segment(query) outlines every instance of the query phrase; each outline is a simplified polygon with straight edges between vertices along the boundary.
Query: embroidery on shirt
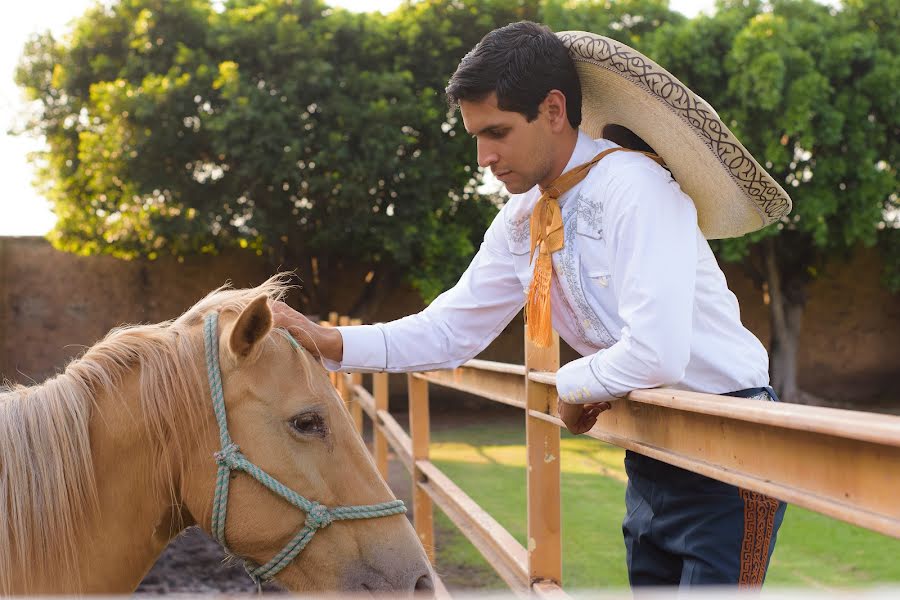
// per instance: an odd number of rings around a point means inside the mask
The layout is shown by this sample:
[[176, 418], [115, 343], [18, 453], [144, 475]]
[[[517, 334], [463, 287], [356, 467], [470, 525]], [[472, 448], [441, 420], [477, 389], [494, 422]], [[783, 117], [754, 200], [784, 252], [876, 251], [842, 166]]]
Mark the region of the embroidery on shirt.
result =
[[600, 201], [591, 199], [579, 192], [576, 205], [578, 224], [578, 232], [598, 240], [603, 240], [603, 235], [602, 220], [603, 206]]
[[[555, 253], [557, 273], [564, 280], [563, 284], [577, 316], [576, 323], [582, 326], [575, 329], [581, 334], [583, 342], [590, 346], [598, 346], [602, 348], [608, 348], [614, 344], [615, 340], [603, 324], [598, 316], [588, 303], [581, 284], [581, 279], [576, 262], [575, 257], [577, 218], [577, 211], [572, 211], [564, 217], [564, 238], [566, 242], [562, 251]], [[593, 340], [587, 336], [589, 328], [593, 335]]]
[[530, 214], [526, 214], [516, 219], [507, 219], [506, 221], [508, 238], [511, 244], [517, 245], [529, 239], [530, 235]]

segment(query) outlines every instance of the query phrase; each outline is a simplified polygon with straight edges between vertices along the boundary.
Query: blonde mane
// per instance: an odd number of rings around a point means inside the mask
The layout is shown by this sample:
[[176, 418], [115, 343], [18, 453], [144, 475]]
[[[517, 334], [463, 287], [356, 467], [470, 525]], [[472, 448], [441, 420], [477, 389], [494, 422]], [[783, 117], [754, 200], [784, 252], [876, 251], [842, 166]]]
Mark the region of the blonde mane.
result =
[[[289, 274], [279, 273], [256, 288], [233, 290], [227, 284], [213, 291], [176, 319], [157, 324], [119, 327], [109, 332], [105, 338], [67, 365], [65, 372], [37, 386], [0, 387], [0, 595], [8, 594], [12, 583], [8, 578], [15, 563], [35, 573], [53, 570], [71, 578], [77, 574], [77, 545], [88, 523], [97, 518], [99, 502], [90, 447], [89, 424], [94, 409], [93, 398], [102, 391], [115, 389], [126, 375], [139, 372], [139, 420], [143, 425], [149, 442], [156, 445], [156, 455], [162, 458], [160, 466], [173, 482], [182, 469], [184, 452], [176, 431], [197, 422], [204, 406], [195, 406], [178, 400], [206, 396], [206, 376], [196, 361], [204, 352], [202, 335], [191, 335], [189, 329], [199, 324], [206, 312], [238, 313], [260, 294], [280, 300], [289, 288]], [[174, 489], [160, 491], [174, 496]]]

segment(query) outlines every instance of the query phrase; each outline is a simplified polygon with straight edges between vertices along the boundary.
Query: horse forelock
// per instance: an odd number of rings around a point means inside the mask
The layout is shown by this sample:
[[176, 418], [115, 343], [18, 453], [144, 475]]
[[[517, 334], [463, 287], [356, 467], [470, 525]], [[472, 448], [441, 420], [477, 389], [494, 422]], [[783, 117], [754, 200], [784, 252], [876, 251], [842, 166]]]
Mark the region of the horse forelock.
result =
[[99, 515], [99, 504], [88, 430], [96, 394], [117, 389], [125, 377], [139, 370], [139, 416], [148, 439], [155, 445], [169, 489], [159, 491], [174, 499], [188, 449], [183, 440], [199, 438], [179, 435], [179, 431], [193, 431], [207, 406], [184, 399], [206, 397], [206, 374], [202, 368], [203, 346], [202, 333], [197, 326], [207, 312], [238, 313], [260, 295], [281, 300], [289, 289], [289, 273], [279, 273], [256, 288], [233, 289], [227, 284], [210, 293], [175, 320], [149, 325], [124, 326], [113, 329], [102, 340], [67, 365], [65, 372], [37, 386], [0, 386], [0, 596], [12, 590], [13, 564], [28, 571], [63, 571], [69, 577], [77, 575], [77, 545], [90, 521]]

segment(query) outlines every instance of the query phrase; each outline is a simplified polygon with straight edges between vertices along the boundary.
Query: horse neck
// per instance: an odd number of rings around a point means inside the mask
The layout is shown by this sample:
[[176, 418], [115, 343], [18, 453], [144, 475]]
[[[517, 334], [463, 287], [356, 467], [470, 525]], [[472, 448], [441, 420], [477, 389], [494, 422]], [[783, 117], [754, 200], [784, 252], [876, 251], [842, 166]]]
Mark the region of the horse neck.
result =
[[171, 496], [170, 490], [177, 490], [177, 483], [160, 465], [159, 444], [148, 436], [147, 416], [140, 402], [139, 372], [132, 372], [124, 377], [116, 389], [105, 390], [97, 395], [89, 427], [93, 460], [99, 501], [99, 518], [93, 520], [86, 532], [81, 559], [81, 591], [86, 593], [125, 592], [133, 591], [168, 543], [185, 526], [177, 499]]

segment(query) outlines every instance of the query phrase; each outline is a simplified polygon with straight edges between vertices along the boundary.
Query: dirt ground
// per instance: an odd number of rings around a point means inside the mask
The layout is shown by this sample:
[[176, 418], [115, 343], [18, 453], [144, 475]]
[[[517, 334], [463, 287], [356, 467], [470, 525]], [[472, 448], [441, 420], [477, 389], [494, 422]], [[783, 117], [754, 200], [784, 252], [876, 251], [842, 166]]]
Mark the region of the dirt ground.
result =
[[[170, 544], [136, 590], [138, 594], [203, 593], [256, 593], [256, 587], [246, 573], [241, 563], [233, 561], [226, 563], [221, 547], [197, 527], [191, 527]], [[276, 593], [282, 591], [278, 585], [266, 585], [263, 591]]]
[[[233, 560], [227, 561], [221, 547], [198, 527], [192, 527], [173, 540], [135, 591], [139, 594], [203, 593], [255, 593], [256, 589], [240, 561]], [[507, 407], [470, 399], [451, 404], [438, 398], [432, 398], [431, 415], [433, 429], [456, 427], [467, 423], [482, 422], [486, 419], [523, 419], [521, 412]], [[463, 570], [453, 565], [441, 564], [437, 572], [450, 592], [468, 592], [490, 587], [496, 588], [500, 578], [487, 568], [482, 572], [474, 572], [470, 569]], [[393, 491], [408, 507], [407, 517], [412, 519], [411, 480], [403, 465], [398, 460], [391, 460], [388, 480]], [[460, 535], [456, 532], [435, 527], [435, 543], [438, 547], [451, 535]], [[276, 584], [266, 584], [263, 593], [284, 593], [284, 589]], [[401, 412], [396, 415], [400, 424], [406, 427], [405, 414]], [[367, 426], [365, 437], [371, 448], [371, 432]]]

